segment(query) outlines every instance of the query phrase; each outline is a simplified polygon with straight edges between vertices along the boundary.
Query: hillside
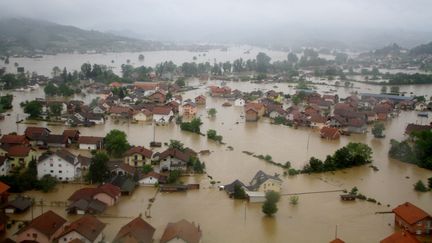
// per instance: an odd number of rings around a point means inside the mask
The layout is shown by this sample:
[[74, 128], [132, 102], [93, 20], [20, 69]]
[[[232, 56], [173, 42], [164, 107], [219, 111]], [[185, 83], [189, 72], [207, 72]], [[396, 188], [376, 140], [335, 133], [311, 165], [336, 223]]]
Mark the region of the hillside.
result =
[[158, 42], [146, 41], [114, 35], [97, 31], [89, 31], [70, 26], [61, 25], [49, 22], [31, 19], [20, 19], [15, 18], [11, 19], [0, 19], [0, 54], [29, 54], [40, 53], [53, 54], [63, 52], [71, 52], [76, 51], [80, 52], [93, 51], [101, 52], [116, 51], [140, 51], [166, 49], [167, 47]]
[[428, 42], [430, 43], [420, 45], [415, 47], [410, 50], [410, 54], [413, 55], [431, 55], [432, 53], [432, 42]]

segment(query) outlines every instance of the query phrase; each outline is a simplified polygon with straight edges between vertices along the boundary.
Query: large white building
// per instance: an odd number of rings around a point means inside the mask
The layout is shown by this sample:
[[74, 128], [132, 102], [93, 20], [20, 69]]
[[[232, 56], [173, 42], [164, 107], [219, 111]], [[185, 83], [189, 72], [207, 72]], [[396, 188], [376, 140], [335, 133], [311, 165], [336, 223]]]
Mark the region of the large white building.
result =
[[61, 149], [54, 153], [42, 155], [37, 165], [38, 178], [40, 179], [45, 175], [50, 175], [56, 178], [61, 181], [70, 181], [81, 176], [81, 167], [77, 157], [65, 149]]

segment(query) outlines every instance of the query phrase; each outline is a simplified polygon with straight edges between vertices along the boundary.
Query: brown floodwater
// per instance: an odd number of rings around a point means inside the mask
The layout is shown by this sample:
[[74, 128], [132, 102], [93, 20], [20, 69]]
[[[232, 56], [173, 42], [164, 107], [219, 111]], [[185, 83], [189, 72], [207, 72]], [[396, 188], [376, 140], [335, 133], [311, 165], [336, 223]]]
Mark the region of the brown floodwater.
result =
[[[207, 139], [203, 136], [181, 131], [178, 125], [156, 126], [156, 141], [167, 142], [171, 139], [177, 139], [197, 151], [208, 149], [213, 153], [201, 157], [206, 165], [207, 173], [223, 185], [238, 179], [248, 183], [259, 169], [271, 174], [284, 172], [280, 168], [242, 153], [244, 151], [271, 155], [274, 161], [282, 163], [290, 161], [293, 168], [301, 168], [312, 155], [321, 159], [350, 142], [364, 142], [373, 148], [373, 163], [380, 171], [375, 171], [367, 166], [348, 169], [332, 173], [290, 176], [284, 177], [282, 193], [291, 193], [329, 190], [350, 189], [356, 185], [361, 193], [380, 202], [382, 206], [365, 201], [343, 202], [339, 199], [339, 193], [331, 193], [300, 195], [298, 205], [290, 205], [288, 196], [283, 196], [278, 205], [279, 210], [273, 218], [265, 217], [261, 211], [261, 204], [248, 203], [229, 199], [225, 193], [210, 185], [210, 179], [204, 175], [183, 178], [185, 181], [201, 183], [201, 189], [184, 193], [158, 193], [151, 209], [151, 218], [145, 219], [156, 228], [155, 238], [157, 243], [167, 223], [185, 219], [199, 223], [203, 231], [203, 242], [327, 242], [333, 239], [336, 225], [338, 225], [338, 236], [348, 242], [378, 242], [394, 231], [392, 214], [374, 214], [379, 211], [389, 211], [394, 207], [406, 201], [410, 201], [432, 214], [432, 193], [418, 193], [413, 190], [413, 184], [420, 179], [424, 181], [432, 176], [431, 172], [413, 165], [400, 162], [388, 158], [389, 143], [390, 139], [404, 139], [403, 132], [408, 123], [428, 123], [431, 119], [419, 118], [415, 112], [402, 112], [400, 116], [386, 122], [386, 138], [376, 140], [370, 133], [363, 135], [342, 136], [339, 141], [329, 141], [321, 139], [317, 130], [302, 128], [296, 129], [284, 126], [271, 125], [267, 118], [255, 123], [245, 123], [241, 115], [244, 109], [240, 107], [222, 107], [224, 99], [207, 97], [207, 107], [214, 107], [218, 110], [215, 118], [208, 118], [205, 107], [200, 108], [198, 115], [203, 120], [202, 131], [214, 129], [221, 134], [226, 145], [220, 145]], [[108, 241], [112, 240], [121, 226], [140, 214], [144, 214], [150, 199], [157, 191], [153, 188], [141, 188], [131, 196], [122, 197], [118, 205], [108, 209], [105, 216], [99, 218], [108, 225], [104, 232]], [[106, 124], [88, 128], [79, 128], [81, 134], [103, 136], [112, 129], [119, 129], [127, 133], [130, 144], [147, 146], [154, 136], [151, 124], [129, 124], [126, 120], [116, 123], [109, 119]], [[18, 104], [24, 100], [43, 96], [43, 90], [23, 93], [14, 92], [14, 110], [0, 124], [0, 128], [3, 134], [15, 131], [24, 132], [26, 124], [15, 125], [17, 113], [23, 119], [24, 115]], [[64, 201], [81, 185], [59, 185], [55, 192], [48, 193], [32, 192], [25, 193], [38, 199], [42, 199], [47, 203], [53, 201]], [[244, 91], [273, 89], [273, 84], [259, 84], [228, 82], [227, 85]], [[354, 91], [362, 92], [379, 90], [380, 87], [356, 84], [360, 89], [338, 89], [339, 96], [343, 97]], [[78, 217], [66, 215], [64, 207], [55, 207], [45, 206], [43, 210], [51, 209], [70, 220]], [[184, 98], [192, 98], [207, 91], [204, 85], [200, 88], [183, 94]], [[276, 90], [291, 94], [295, 91], [287, 84], [277, 84]], [[47, 126], [55, 133], [63, 132], [64, 126], [50, 126], [41, 121], [40, 126]], [[431, 92], [431, 85], [418, 89], [418, 92]], [[31, 212], [16, 217], [22, 219], [31, 219]], [[33, 215], [39, 215], [42, 210], [39, 206], [34, 208]], [[319, 91], [329, 90], [327, 86], [318, 86]], [[89, 95], [84, 98], [90, 100], [95, 96]], [[233, 146], [233, 151], [229, 150], [227, 146]], [[214, 80], [208, 84], [219, 83]]]

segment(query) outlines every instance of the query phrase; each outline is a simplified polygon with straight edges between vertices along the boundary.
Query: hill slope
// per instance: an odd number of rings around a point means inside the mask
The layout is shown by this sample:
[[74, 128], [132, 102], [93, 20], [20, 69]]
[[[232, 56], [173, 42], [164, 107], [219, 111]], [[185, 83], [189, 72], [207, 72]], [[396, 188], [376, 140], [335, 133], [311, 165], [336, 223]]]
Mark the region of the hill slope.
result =
[[164, 49], [163, 43], [139, 40], [100, 32], [83, 30], [72, 26], [66, 26], [44, 21], [29, 19], [21, 19], [13, 18], [11, 19], [4, 19], [0, 20], [0, 54], [29, 54], [37, 52], [48, 53], [70, 52], [75, 51], [83, 52], [93, 50], [100, 52], [115, 51], [139, 51]]

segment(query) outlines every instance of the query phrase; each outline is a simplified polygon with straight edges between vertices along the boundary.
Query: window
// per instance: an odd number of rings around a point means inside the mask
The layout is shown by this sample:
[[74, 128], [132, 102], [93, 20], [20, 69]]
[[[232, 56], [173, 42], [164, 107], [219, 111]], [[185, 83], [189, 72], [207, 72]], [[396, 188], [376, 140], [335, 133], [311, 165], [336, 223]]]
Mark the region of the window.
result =
[[60, 171], [59, 169], [59, 173], [62, 173], [61, 169]]
[[52, 170], [50, 170], [50, 173], [54, 173], [54, 171]]
[[54, 164], [50, 163], [50, 167], [53, 167], [53, 165]]
[[58, 166], [61, 167], [62, 167], [62, 164], [60, 162]]
[[37, 238], [37, 233], [34, 233], [32, 234], [33, 238]]

